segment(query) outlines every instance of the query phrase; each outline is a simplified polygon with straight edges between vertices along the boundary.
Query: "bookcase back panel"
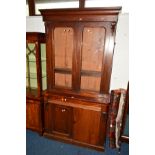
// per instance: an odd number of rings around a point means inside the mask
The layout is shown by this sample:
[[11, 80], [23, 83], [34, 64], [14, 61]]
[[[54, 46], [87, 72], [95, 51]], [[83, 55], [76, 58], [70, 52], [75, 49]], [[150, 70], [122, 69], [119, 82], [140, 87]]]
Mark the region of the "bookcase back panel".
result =
[[86, 76], [82, 76], [81, 79], [81, 89], [84, 90], [98, 91], [99, 93], [100, 87], [100, 77]]
[[55, 73], [55, 86], [60, 86], [67, 87], [71, 87], [72, 85], [71, 78], [72, 80], [71, 76], [73, 76], [71, 74], [67, 74]]
[[101, 71], [102, 65], [103, 53], [104, 45], [105, 33], [105, 29], [101, 27], [85, 27], [83, 31], [82, 51], [82, 70], [100, 71]]
[[54, 46], [55, 62], [55, 67], [58, 68], [72, 68], [72, 61], [73, 45], [73, 38], [74, 32], [72, 28], [70, 27], [56, 27], [54, 30]]

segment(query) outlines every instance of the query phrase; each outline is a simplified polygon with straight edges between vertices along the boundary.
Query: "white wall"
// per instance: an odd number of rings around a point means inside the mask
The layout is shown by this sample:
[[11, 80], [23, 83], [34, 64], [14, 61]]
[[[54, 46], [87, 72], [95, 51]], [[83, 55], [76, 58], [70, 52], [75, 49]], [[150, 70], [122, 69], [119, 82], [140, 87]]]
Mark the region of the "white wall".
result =
[[120, 14], [117, 26], [116, 37], [116, 43], [113, 60], [113, 66], [111, 80], [111, 85], [110, 87], [112, 91], [112, 89], [121, 88], [127, 88], [127, 84], [129, 80], [129, 14], [125, 13], [126, 14]]
[[[129, 8], [129, 2], [125, 0], [85, 0], [85, 6], [86, 8], [93, 7], [103, 7], [122, 6], [122, 12], [128, 12]], [[61, 1], [46, 3], [47, 2], [43, 3], [36, 3], [35, 8], [36, 6], [36, 12], [34, 13], [39, 14], [40, 14], [40, 13], [39, 9], [43, 9], [58, 8], [78, 8], [79, 6], [79, 1], [69, 1], [69, 2], [66, 0], [65, 2], [61, 2]], [[28, 4], [27, 6], [26, 10], [26, 14], [27, 16], [29, 11], [28, 8]]]
[[[112, 71], [111, 84], [110, 89], [113, 90], [111, 89], [125, 88], [126, 90], [127, 86], [127, 83], [129, 79], [129, 15], [126, 13], [122, 14], [120, 14], [117, 26], [116, 41], [116, 45], [114, 53], [113, 62], [113, 67]], [[26, 32], [34, 32], [32, 31], [39, 32], [45, 32], [45, 29], [43, 21], [41, 16], [27, 16], [26, 19]]]
[[41, 16], [27, 16], [26, 19], [26, 32], [45, 32], [44, 22], [43, 21]]

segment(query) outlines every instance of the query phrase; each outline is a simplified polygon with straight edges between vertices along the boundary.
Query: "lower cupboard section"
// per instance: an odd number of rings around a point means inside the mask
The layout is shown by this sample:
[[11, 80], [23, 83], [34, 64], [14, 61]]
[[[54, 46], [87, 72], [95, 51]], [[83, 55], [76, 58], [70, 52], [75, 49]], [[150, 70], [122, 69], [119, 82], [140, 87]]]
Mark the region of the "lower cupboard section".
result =
[[89, 104], [87, 102], [87, 106], [84, 106], [82, 103], [80, 108], [79, 104], [78, 107], [73, 105], [75, 104], [74, 103], [66, 105], [63, 102], [62, 106], [61, 103], [56, 104], [58, 103], [56, 102], [52, 103], [46, 102], [44, 108], [44, 114], [45, 118], [44, 122], [45, 122], [44, 136], [55, 139], [79, 145], [91, 148], [98, 150], [104, 150], [104, 144], [106, 135], [107, 117], [107, 109], [109, 108], [104, 108], [104, 112], [102, 109], [103, 109], [101, 105], [99, 105], [96, 109], [96, 105], [93, 107], [87, 109], [87, 108]]
[[40, 101], [36, 100], [27, 100], [26, 103], [26, 128], [29, 129], [39, 132], [41, 135], [42, 133], [43, 128], [42, 123], [42, 109], [41, 105], [42, 105]]

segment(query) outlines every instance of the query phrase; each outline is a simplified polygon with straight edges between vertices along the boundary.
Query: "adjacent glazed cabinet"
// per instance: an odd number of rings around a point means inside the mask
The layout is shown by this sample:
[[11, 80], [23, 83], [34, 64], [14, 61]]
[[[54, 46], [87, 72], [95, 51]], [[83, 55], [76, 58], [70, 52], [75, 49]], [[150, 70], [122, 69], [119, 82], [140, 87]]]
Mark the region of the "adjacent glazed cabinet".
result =
[[46, 89], [46, 66], [45, 39], [45, 35], [44, 33], [32, 32], [27, 32], [26, 35], [26, 126], [29, 130], [30, 129], [40, 132], [38, 133], [42, 133], [43, 125], [42, 121], [43, 111], [43, 102], [42, 91]]
[[115, 40], [115, 31], [119, 13], [121, 9], [120, 7], [112, 7], [114, 8], [80, 9], [48, 9], [40, 10], [45, 23], [46, 33], [46, 46], [47, 52], [46, 56], [47, 68], [47, 89], [44, 95], [44, 136], [60, 140], [67, 142], [100, 150], [104, 150], [104, 145], [106, 136], [107, 124], [107, 118], [110, 99], [109, 92], [112, 63]]

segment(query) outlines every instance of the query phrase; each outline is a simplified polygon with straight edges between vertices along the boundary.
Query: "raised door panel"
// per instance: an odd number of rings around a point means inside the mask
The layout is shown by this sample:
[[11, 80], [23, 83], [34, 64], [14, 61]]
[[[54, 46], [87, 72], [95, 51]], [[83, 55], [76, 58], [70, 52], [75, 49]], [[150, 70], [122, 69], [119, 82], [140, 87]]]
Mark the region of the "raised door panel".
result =
[[71, 132], [71, 116], [72, 118], [71, 113], [71, 108], [65, 106], [57, 105], [53, 105], [53, 132], [62, 133], [62, 134], [66, 134], [66, 136], [69, 136]]
[[52, 111], [51, 104], [47, 102], [45, 102], [44, 105], [44, 131], [48, 133], [52, 133]]
[[40, 129], [41, 125], [41, 118], [40, 120], [41, 114], [40, 106], [39, 102], [36, 101], [36, 104], [35, 101], [32, 102], [27, 102], [26, 105], [26, 124], [27, 128], [38, 129]]
[[45, 114], [45, 131], [49, 133], [58, 135], [63, 136], [69, 137], [71, 136], [72, 124], [72, 108], [65, 106], [58, 105], [47, 103], [49, 105], [46, 105]]
[[88, 110], [79, 108], [74, 108], [73, 112], [74, 114], [73, 134], [73, 139], [81, 142], [88, 143], [94, 145], [99, 145], [100, 141], [100, 137], [99, 139], [100, 133], [100, 124], [101, 112], [99, 111]]

